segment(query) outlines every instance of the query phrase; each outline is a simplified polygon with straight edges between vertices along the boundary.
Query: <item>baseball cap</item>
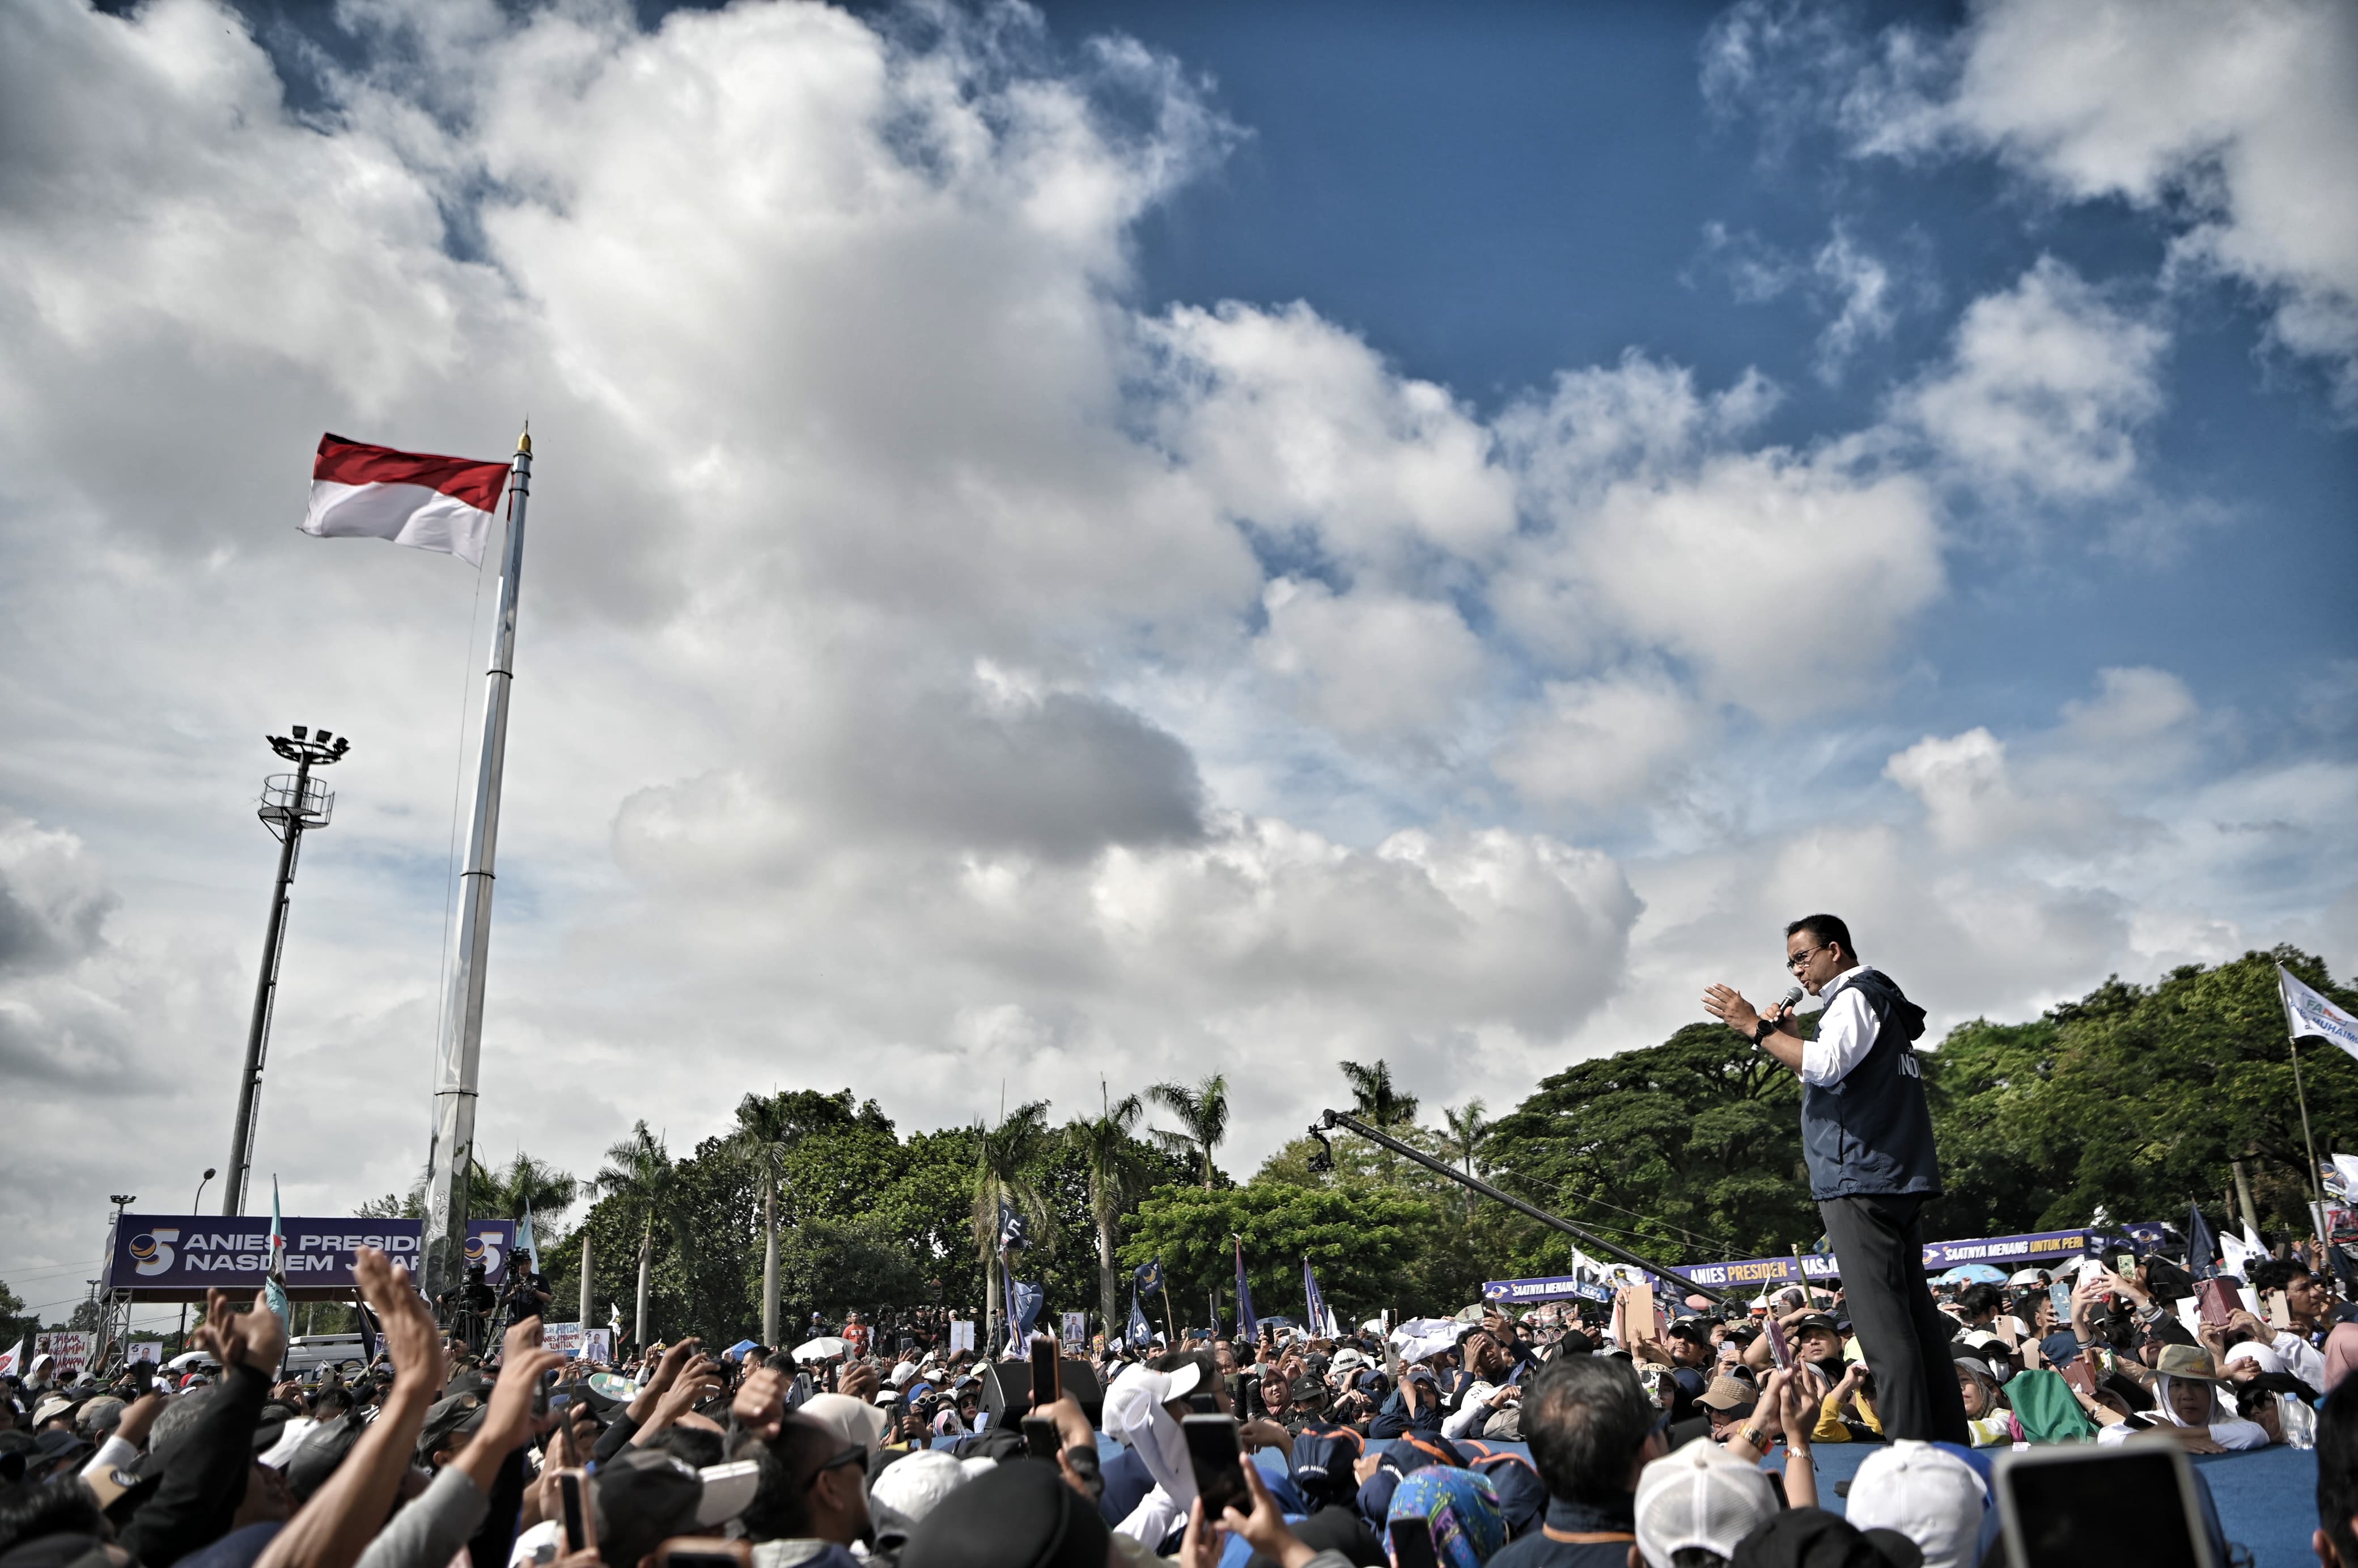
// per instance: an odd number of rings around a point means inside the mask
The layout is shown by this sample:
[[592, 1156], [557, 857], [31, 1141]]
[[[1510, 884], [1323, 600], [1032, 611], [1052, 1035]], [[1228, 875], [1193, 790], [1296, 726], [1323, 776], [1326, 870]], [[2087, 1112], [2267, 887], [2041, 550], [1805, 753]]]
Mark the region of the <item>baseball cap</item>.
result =
[[1924, 1441], [1899, 1440], [1867, 1455], [1854, 1479], [1845, 1516], [1859, 1530], [1891, 1529], [1914, 1542], [1923, 1554], [1924, 1568], [1972, 1568], [1978, 1560], [1979, 1537], [1989, 1495], [1980, 1477], [1964, 1461]]
[[473, 1393], [459, 1393], [440, 1400], [428, 1408], [414, 1452], [420, 1465], [428, 1462], [433, 1454], [448, 1446], [481, 1424], [485, 1411], [481, 1400]]
[[1698, 1404], [1725, 1412], [1752, 1410], [1758, 1400], [1758, 1390], [1751, 1385], [1729, 1376], [1720, 1375], [1713, 1378], [1704, 1393], [1697, 1398]]
[[1709, 1343], [1711, 1324], [1703, 1318], [1691, 1316], [1679, 1319], [1670, 1324], [1666, 1331], [1667, 1336], [1685, 1338], [1698, 1344]]
[[1839, 1336], [1842, 1331], [1835, 1320], [1827, 1314], [1812, 1312], [1797, 1318], [1790, 1326], [1790, 1332], [1795, 1336], [1813, 1330], [1821, 1330]]
[[1779, 1502], [1765, 1474], [1709, 1443], [1694, 1442], [1645, 1466], [1635, 1496], [1635, 1530], [1639, 1551], [1650, 1568], [1671, 1568], [1672, 1554], [1683, 1549], [1701, 1548], [1727, 1558], [1755, 1528], [1779, 1512]]
[[758, 1484], [759, 1462], [748, 1461], [698, 1469], [675, 1455], [654, 1449], [638, 1446], [601, 1465], [596, 1473], [593, 1495], [599, 1534], [608, 1562], [638, 1562], [666, 1538], [714, 1528], [736, 1517], [752, 1502]]
[[876, 1405], [838, 1392], [816, 1396], [798, 1407], [797, 1413], [818, 1422], [845, 1443], [857, 1445], [872, 1454], [882, 1444], [888, 1422], [885, 1412]]

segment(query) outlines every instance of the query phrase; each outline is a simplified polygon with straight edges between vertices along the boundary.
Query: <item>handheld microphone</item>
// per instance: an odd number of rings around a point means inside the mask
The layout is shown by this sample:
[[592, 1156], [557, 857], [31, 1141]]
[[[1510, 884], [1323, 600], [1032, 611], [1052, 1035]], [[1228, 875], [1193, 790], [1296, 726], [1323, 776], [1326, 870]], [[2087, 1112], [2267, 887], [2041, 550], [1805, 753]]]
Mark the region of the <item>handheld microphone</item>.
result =
[[1773, 1016], [1781, 1016], [1790, 1012], [1806, 994], [1804, 987], [1795, 985], [1786, 995], [1779, 1003]]

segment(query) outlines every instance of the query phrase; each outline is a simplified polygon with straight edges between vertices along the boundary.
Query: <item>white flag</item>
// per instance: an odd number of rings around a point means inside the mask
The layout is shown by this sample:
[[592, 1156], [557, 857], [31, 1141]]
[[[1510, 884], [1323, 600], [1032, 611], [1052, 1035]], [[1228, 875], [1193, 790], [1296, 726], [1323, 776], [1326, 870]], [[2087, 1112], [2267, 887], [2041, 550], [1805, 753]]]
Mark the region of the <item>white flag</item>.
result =
[[2220, 1249], [2223, 1271], [2247, 1280], [2249, 1264], [2266, 1259], [2268, 1255], [2265, 1248], [2253, 1241], [2247, 1241], [2223, 1228], [2217, 1238]]
[[2321, 1037], [2358, 1057], [2358, 1018], [2293, 976], [2279, 964], [2280, 993], [2288, 1019], [2289, 1034], [2293, 1039]]
[[22, 1337], [13, 1348], [0, 1355], [0, 1376], [14, 1376], [21, 1378], [24, 1372], [27, 1342]]

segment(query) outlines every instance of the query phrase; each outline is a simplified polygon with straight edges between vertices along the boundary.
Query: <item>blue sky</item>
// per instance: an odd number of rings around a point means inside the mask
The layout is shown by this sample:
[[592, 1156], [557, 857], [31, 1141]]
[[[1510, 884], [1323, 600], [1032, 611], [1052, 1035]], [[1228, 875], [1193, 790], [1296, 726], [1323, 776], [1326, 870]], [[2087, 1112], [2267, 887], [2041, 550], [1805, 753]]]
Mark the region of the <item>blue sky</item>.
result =
[[[0, 1066], [59, 1108], [0, 1171], [0, 1227], [25, 1259], [73, 1256], [94, 1193], [175, 1184], [222, 1141], [268, 861], [249, 811], [264, 730], [303, 720], [354, 736], [336, 827], [306, 853], [264, 1119], [266, 1162], [320, 1213], [405, 1184], [423, 1150], [454, 779], [463, 777], [490, 585], [450, 558], [294, 533], [318, 433], [496, 457], [527, 412], [540, 449], [494, 942], [482, 1135], [580, 1168], [640, 1115], [690, 1146], [743, 1085], [849, 1086], [914, 1126], [965, 1120], [1008, 1092], [1093, 1105], [1098, 1089], [1225, 1067], [1248, 1085], [1234, 1158], [1248, 1167], [1332, 1095], [1335, 1059], [1384, 1057], [1427, 1103], [1511, 1103], [1565, 1059], [1658, 1042], [1714, 978], [1770, 990], [1783, 919], [1831, 906], [1946, 1027], [2284, 941], [2358, 964], [2358, 625], [2349, 612], [2358, 436], [2358, 19], [2327, 0], [2180, 6], [2006, 0], [1959, 7], [1144, 5], [653, 10], [623, 1], [255, 6], [159, 0], [0, 16]], [[129, 1091], [155, 1137], [110, 1152], [110, 1112]]]

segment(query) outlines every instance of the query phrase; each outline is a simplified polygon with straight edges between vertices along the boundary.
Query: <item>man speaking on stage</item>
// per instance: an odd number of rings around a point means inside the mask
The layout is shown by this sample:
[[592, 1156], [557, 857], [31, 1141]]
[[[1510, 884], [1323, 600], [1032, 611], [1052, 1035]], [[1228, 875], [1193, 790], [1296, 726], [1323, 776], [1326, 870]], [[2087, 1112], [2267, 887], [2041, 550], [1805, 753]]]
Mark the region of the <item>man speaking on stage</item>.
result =
[[1968, 1443], [1967, 1421], [1949, 1349], [1953, 1325], [1935, 1307], [1922, 1269], [1922, 1208], [1942, 1191], [1928, 1102], [1912, 1042], [1924, 1032], [1925, 1015], [1887, 976], [1858, 961], [1846, 924], [1833, 915], [1812, 914], [1787, 926], [1787, 965], [1804, 989], [1825, 1001], [1815, 1040], [1801, 1038], [1790, 998], [1765, 1017], [1734, 988], [1714, 983], [1704, 992], [1704, 1008], [1800, 1076], [1804, 1150], [1811, 1184], [1836, 1257], [1845, 1305], [1878, 1388], [1877, 1411], [1887, 1437]]

